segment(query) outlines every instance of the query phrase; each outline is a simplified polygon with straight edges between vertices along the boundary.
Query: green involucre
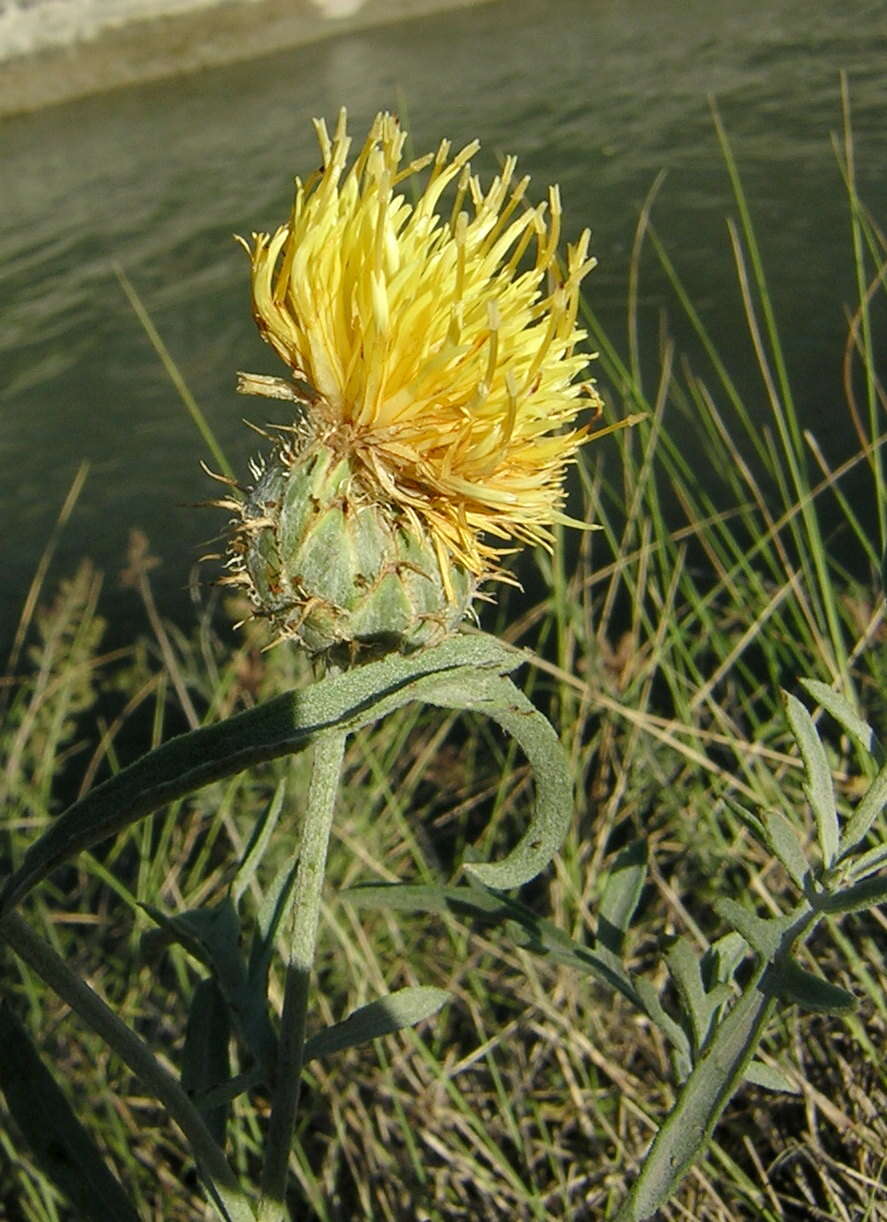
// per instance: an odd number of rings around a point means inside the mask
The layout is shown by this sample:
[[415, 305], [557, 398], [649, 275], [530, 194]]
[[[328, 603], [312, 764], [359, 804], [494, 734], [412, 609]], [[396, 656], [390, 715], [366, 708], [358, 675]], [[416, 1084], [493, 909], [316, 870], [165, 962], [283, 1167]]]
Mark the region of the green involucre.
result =
[[244, 506], [232, 545], [236, 565], [259, 615], [269, 618], [279, 638], [291, 638], [315, 655], [342, 647], [376, 654], [424, 645], [441, 639], [455, 629], [468, 610], [475, 586], [474, 577], [460, 566], [448, 562], [445, 581], [437, 551], [418, 519], [368, 496], [351, 461], [319, 441], [302, 446], [277, 445]]

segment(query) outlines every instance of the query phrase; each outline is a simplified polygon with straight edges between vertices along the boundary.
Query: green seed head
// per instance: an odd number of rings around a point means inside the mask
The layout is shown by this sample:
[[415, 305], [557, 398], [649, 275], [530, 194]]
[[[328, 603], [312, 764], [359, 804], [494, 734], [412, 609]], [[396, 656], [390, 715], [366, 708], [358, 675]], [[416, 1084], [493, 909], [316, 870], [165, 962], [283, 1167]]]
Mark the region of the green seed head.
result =
[[295, 440], [280, 441], [264, 464], [253, 466], [257, 482], [241, 505], [231, 540], [229, 566], [234, 580], [246, 587], [257, 614], [269, 618], [279, 639], [292, 639], [310, 652], [348, 661], [434, 643], [454, 630], [469, 610], [476, 579], [464, 569], [448, 561], [445, 579], [436, 549], [418, 517], [397, 506], [381, 503], [367, 492], [352, 458], [319, 439], [295, 435]]

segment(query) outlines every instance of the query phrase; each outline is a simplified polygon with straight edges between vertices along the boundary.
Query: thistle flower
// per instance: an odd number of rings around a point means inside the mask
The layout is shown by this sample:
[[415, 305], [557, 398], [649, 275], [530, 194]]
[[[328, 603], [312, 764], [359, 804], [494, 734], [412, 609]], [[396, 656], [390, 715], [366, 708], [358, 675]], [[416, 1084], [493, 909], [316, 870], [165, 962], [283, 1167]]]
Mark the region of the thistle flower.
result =
[[[550, 544], [555, 523], [574, 523], [563, 512], [565, 470], [589, 431], [574, 423], [580, 409], [601, 407], [592, 385], [579, 379], [590, 358], [574, 350], [585, 335], [576, 322], [581, 280], [596, 262], [588, 256], [589, 232], [568, 248], [563, 272], [557, 261], [562, 209], [556, 186], [545, 203], [530, 207], [525, 200], [528, 178], [515, 180], [516, 159], [510, 157], [485, 191], [469, 163], [479, 144], [473, 142], [454, 155], [445, 140], [435, 153], [403, 164], [406, 135], [391, 114], [379, 114], [352, 165], [344, 109], [332, 138], [322, 120], [314, 122], [322, 155], [322, 167], [296, 188], [291, 217], [273, 234], [253, 233], [251, 246], [253, 313], [261, 334], [290, 368], [291, 381], [241, 374], [242, 391], [294, 399], [300, 406], [293, 432], [277, 449], [242, 512], [233, 547], [234, 580], [244, 580], [260, 609], [312, 650], [373, 638], [390, 612], [386, 637], [418, 644], [434, 629], [451, 630], [463, 617], [479, 581], [505, 578], [500, 557], [520, 543]], [[365, 605], [382, 578], [405, 607], [396, 614], [390, 598], [367, 615]], [[280, 522], [282, 504], [288, 505], [293, 520]], [[323, 569], [336, 579], [329, 588], [320, 580]], [[368, 638], [356, 615], [374, 626]]]

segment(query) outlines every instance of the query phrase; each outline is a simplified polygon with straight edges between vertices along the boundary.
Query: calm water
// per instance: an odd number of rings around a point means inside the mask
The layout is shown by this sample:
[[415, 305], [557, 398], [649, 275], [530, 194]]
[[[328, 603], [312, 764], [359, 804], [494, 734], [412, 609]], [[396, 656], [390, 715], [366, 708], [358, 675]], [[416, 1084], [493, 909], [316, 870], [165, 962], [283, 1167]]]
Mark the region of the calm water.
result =
[[[118, 640], [140, 616], [133, 596], [116, 588], [130, 525], [144, 528], [164, 562], [155, 579], [162, 611], [185, 621], [187, 574], [218, 525], [218, 516], [188, 507], [215, 492], [198, 467], [204, 448], [119, 288], [111, 266], [116, 259], [131, 277], [227, 453], [240, 471], [256, 444], [241, 418], [273, 418], [273, 406], [237, 398], [232, 387], [236, 368], [283, 373], [255, 333], [248, 309], [247, 262], [230, 235], [274, 226], [286, 217], [293, 173], [309, 171], [318, 159], [309, 120], [348, 105], [357, 137], [378, 108], [395, 108], [406, 118], [417, 150], [479, 136], [484, 146], [478, 167], [488, 173], [501, 152], [515, 152], [542, 197], [550, 180], [561, 182], [570, 235], [589, 224], [600, 266], [588, 283], [593, 302], [614, 336], [622, 336], [628, 256], [639, 206], [659, 170], [669, 172], [656, 209], [657, 223], [722, 350], [743, 367], [746, 353], [724, 220], [734, 209], [710, 119], [706, 95], [716, 94], [753, 202], [796, 385], [808, 422], [839, 457], [845, 450], [840, 371], [844, 303], [853, 297], [846, 208], [830, 139], [840, 126], [839, 69], [849, 72], [863, 198], [883, 222], [887, 212], [886, 31], [883, 4], [826, 0], [736, 0], [714, 14], [710, 0], [663, 5], [660, 0], [505, 0], [490, 5], [331, 41], [242, 65], [105, 96], [6, 122], [0, 129], [0, 311], [0, 512], [3, 522], [3, 580], [0, 584], [0, 658], [43, 544], [80, 460], [89, 459], [92, 472], [70, 525], [59, 573], [87, 553], [109, 574], [103, 603]], [[651, 269], [644, 286], [642, 318], [654, 337], [668, 290]], [[746, 375], [749, 397], [762, 396], [752, 375]]]

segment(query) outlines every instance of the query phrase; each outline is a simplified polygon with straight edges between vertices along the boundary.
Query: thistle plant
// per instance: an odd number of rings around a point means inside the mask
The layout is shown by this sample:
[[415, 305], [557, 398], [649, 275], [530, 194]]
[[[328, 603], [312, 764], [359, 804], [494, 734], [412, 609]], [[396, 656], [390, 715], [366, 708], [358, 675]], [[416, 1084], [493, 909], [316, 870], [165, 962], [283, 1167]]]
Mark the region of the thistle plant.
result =
[[[292, 423], [269, 434], [269, 453], [254, 463], [251, 488], [230, 483], [222, 504], [231, 516], [226, 582], [244, 591], [272, 646], [310, 656], [318, 680], [169, 741], [80, 798], [29, 847], [0, 894], [0, 931], [8, 946], [98, 1034], [168, 1112], [186, 1138], [210, 1202], [223, 1220], [284, 1222], [295, 1195], [288, 1186], [304, 1065], [428, 1019], [449, 999], [444, 990], [416, 985], [387, 993], [308, 1036], [307, 1021], [329, 838], [348, 737], [411, 703], [482, 714], [501, 726], [525, 755], [535, 782], [534, 807], [517, 845], [499, 861], [466, 860], [457, 881], [366, 883], [340, 896], [353, 907], [447, 914], [494, 943], [572, 970], [621, 996], [668, 1047], [675, 1096], [626, 1194], [599, 1216], [634, 1222], [655, 1216], [704, 1150], [725, 1108], [744, 1082], [788, 1092], [795, 1083], [758, 1054], [773, 1013], [791, 1004], [841, 1015], [855, 999], [817, 972], [808, 944], [817, 926], [887, 899], [882, 813], [887, 800], [885, 749], [852, 702], [821, 681], [805, 681], [806, 703], [786, 693], [783, 706], [805, 776], [804, 804], [774, 775], [762, 809], [736, 805], [733, 787], [722, 797], [784, 873], [795, 900], [760, 911], [725, 896], [716, 907], [721, 929], [702, 951], [684, 936], [668, 945], [658, 987], [630, 966], [632, 935], [647, 875], [648, 845], [639, 840], [617, 854], [600, 889], [594, 940], [575, 939], [510, 893], [546, 869], [558, 851], [573, 809], [571, 769], [554, 729], [508, 676], [527, 657], [472, 625], [472, 601], [509, 577], [506, 554], [526, 542], [551, 547], [556, 525], [586, 526], [563, 513], [567, 465], [593, 433], [580, 415], [601, 405], [578, 348], [585, 337], [576, 320], [581, 281], [591, 268], [587, 234], [558, 262], [560, 201], [531, 207], [510, 159], [485, 191], [470, 169], [475, 146], [402, 164], [405, 135], [390, 116], [380, 114], [351, 166], [344, 114], [333, 136], [318, 122], [322, 168], [297, 189], [288, 224], [244, 243], [251, 261], [253, 310], [260, 332], [287, 365], [288, 375], [240, 374], [240, 390], [292, 404]], [[260, 816], [221, 900], [185, 912], [149, 907], [159, 940], [183, 945], [204, 974], [191, 999], [180, 1074], [172, 1072], [14, 908], [73, 856], [196, 790], [262, 762], [309, 751], [312, 771], [304, 798], [282, 781]], [[0, 1081], [10, 1110], [50, 1176], [86, 1220], [135, 1219], [138, 1212], [50, 1075], [9, 1006], [0, 1007]], [[229, 1155], [234, 1100], [260, 1134], [261, 1173], [244, 1183]], [[829, 743], [807, 703], [837, 727], [862, 773], [835, 790]], [[283, 863], [249, 900], [275, 845], [283, 848]], [[277, 976], [283, 1005], [271, 1004]]]
[[[601, 407], [592, 383], [580, 379], [590, 358], [576, 349], [586, 335], [577, 324], [580, 283], [593, 266], [586, 231], [559, 264], [561, 200], [553, 187], [546, 205], [528, 206], [511, 157], [485, 191], [470, 165], [476, 142], [452, 156], [446, 141], [433, 154], [403, 165], [405, 134], [391, 115], [380, 114], [351, 166], [344, 111], [332, 136], [317, 122], [322, 168], [297, 186], [290, 220], [272, 235], [255, 234], [250, 245], [253, 311], [261, 334], [289, 367], [289, 377], [241, 374], [240, 390], [291, 402], [294, 419], [254, 468], [254, 487], [232, 489], [221, 504], [234, 514], [226, 580], [246, 589], [256, 614], [272, 624], [271, 643], [307, 650], [322, 675], [315, 684], [168, 742], [75, 802], [30, 848], [3, 891], [3, 932], [9, 944], [116, 1051], [169, 1111], [189, 1140], [209, 1196], [222, 1217], [277, 1222], [287, 1217], [287, 1179], [305, 1059], [359, 1043], [427, 1017], [446, 1000], [440, 990], [415, 988], [388, 995], [306, 1042], [309, 992], [335, 798], [348, 736], [411, 701], [486, 714], [514, 737], [535, 774], [535, 809], [519, 842], [502, 860], [463, 866], [472, 885], [499, 891], [521, 886], [550, 864], [571, 818], [571, 778], [556, 732], [508, 677], [523, 656], [463, 622], [485, 583], [509, 580], [504, 555], [524, 542], [551, 547], [555, 525], [576, 523], [563, 513], [565, 471], [591, 430], [578, 416]], [[177, 1083], [145, 1046], [12, 910], [49, 873], [76, 854], [195, 789], [268, 759], [308, 749], [313, 753], [311, 780], [299, 819], [298, 846], [252, 925], [252, 949], [244, 960], [239, 902], [270, 838], [280, 802], [257, 831], [226, 900], [212, 909], [155, 917], [167, 935], [186, 944], [210, 972], [193, 999], [186, 1050], [190, 1068]], [[223, 1151], [225, 1107], [232, 1099], [258, 1086], [271, 1094], [258, 1196], [239, 1185]], [[283, 945], [283, 1009], [276, 1020], [267, 998], [272, 949]], [[228, 1036], [233, 1030], [248, 1070], [233, 1078], [226, 1075]], [[108, 1216], [99, 1187], [87, 1216]], [[437, 209], [450, 188], [449, 217]], [[417, 184], [415, 203], [403, 193], [407, 184]]]

